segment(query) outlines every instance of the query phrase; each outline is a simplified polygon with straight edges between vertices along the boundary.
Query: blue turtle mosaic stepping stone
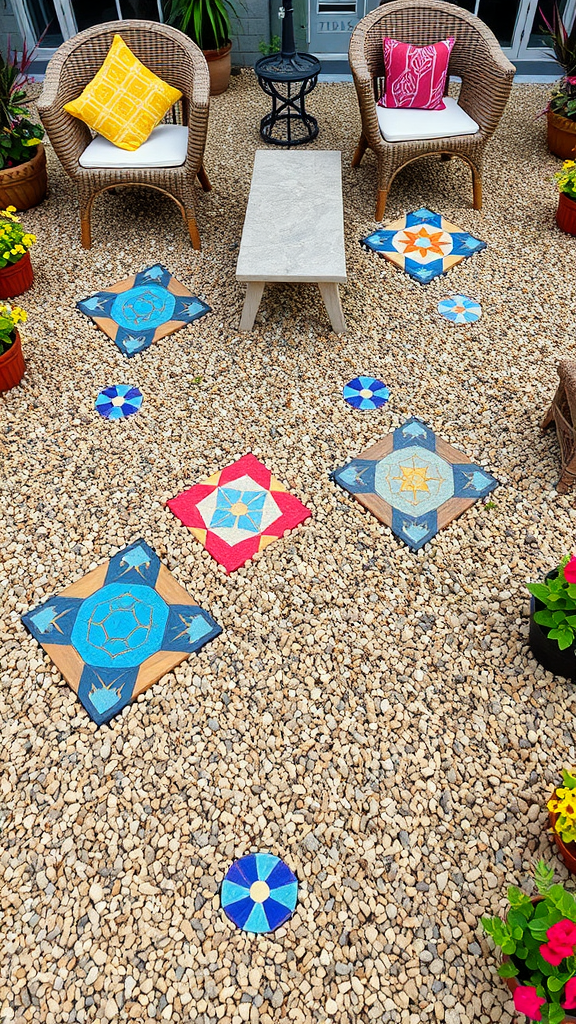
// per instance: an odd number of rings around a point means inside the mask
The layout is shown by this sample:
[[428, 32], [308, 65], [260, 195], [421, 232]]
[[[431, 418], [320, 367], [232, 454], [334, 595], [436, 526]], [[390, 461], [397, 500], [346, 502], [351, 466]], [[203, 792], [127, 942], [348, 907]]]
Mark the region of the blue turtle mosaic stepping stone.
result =
[[298, 893], [298, 882], [293, 872], [279, 857], [266, 853], [245, 855], [231, 865], [221, 886], [221, 905], [228, 918], [238, 927], [247, 932], [261, 933], [274, 931], [291, 917], [296, 905]]
[[122, 384], [109, 386], [101, 391], [96, 398], [95, 407], [101, 416], [108, 419], [116, 419], [125, 418], [138, 412], [141, 406], [143, 398], [141, 391], [137, 387]]
[[439, 302], [437, 308], [439, 313], [446, 319], [456, 324], [462, 324], [473, 323], [480, 319], [482, 312], [481, 304], [463, 295], [454, 295]]
[[478, 499], [484, 497], [498, 486], [498, 481], [482, 467], [471, 462], [468, 457], [437, 436], [423, 421], [413, 417], [396, 430], [333, 473], [333, 479], [350, 493], [414, 551], [419, 549]]
[[77, 303], [77, 308], [88, 316], [113, 340], [124, 355], [131, 357], [147, 348], [154, 342], [171, 334], [209, 312], [211, 308], [172, 276], [164, 266], [157, 264], [113, 285], [108, 290], [99, 292]]
[[390, 396], [390, 389], [381, 381], [373, 377], [361, 376], [352, 380], [345, 385], [343, 391], [343, 396], [348, 403], [354, 407], [363, 410], [372, 410], [380, 407], [386, 403]]
[[197, 605], [144, 540], [139, 539], [70, 586], [22, 616], [23, 623], [56, 664], [94, 722], [99, 725], [109, 721], [141, 693], [221, 632], [221, 628], [208, 612]]
[[391, 262], [421, 283], [428, 283], [460, 262], [485, 248], [487, 244], [447, 220], [443, 216], [425, 208], [421, 208], [392, 222], [361, 240], [362, 244]]

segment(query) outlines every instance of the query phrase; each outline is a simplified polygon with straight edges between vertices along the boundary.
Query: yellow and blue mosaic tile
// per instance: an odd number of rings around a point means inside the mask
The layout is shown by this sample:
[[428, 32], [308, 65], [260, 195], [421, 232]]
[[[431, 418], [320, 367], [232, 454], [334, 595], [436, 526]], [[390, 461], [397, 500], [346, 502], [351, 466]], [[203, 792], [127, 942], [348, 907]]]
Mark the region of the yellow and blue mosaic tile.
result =
[[211, 308], [174, 278], [167, 269], [159, 263], [113, 285], [107, 290], [99, 292], [77, 303], [77, 308], [91, 318], [115, 343], [123, 354], [130, 357], [145, 350], [154, 342], [171, 334], [209, 312]]
[[484, 497], [498, 485], [498, 481], [482, 467], [471, 462], [468, 457], [437, 436], [427, 425], [415, 416], [331, 475], [334, 480], [350, 493], [414, 551], [418, 550], [453, 520], [480, 498]]
[[364, 238], [362, 244], [390, 261], [421, 283], [428, 283], [436, 277], [447, 272], [450, 268], [485, 248], [487, 244], [447, 220], [443, 216], [425, 208], [421, 208], [394, 221]]
[[60, 670], [93, 721], [99, 725], [107, 722], [156, 681], [221, 632], [221, 628], [206, 611], [194, 603], [189, 594], [178, 583], [151, 547], [142, 540], [138, 540], [61, 592], [24, 615], [22, 621]]

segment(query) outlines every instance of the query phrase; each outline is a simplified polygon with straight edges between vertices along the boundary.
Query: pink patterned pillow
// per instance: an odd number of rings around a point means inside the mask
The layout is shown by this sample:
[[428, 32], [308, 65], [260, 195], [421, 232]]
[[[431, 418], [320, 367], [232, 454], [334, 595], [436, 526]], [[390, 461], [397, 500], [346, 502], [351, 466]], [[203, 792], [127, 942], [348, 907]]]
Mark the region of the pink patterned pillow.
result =
[[383, 41], [385, 72], [385, 92], [378, 102], [382, 106], [390, 108], [416, 108], [434, 110], [445, 110], [443, 99], [450, 55], [455, 41], [453, 37], [421, 47], [385, 37]]

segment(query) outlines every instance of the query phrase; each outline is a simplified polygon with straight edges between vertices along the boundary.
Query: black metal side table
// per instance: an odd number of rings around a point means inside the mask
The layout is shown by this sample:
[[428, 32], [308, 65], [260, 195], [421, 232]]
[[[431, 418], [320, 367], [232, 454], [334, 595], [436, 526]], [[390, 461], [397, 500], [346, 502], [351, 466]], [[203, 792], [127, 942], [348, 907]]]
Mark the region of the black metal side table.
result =
[[312, 54], [295, 52], [291, 55], [277, 53], [261, 58], [255, 65], [255, 70], [260, 86], [272, 99], [272, 111], [261, 120], [260, 133], [264, 141], [280, 146], [291, 147], [311, 141], [317, 136], [319, 130], [317, 120], [305, 110], [305, 98], [316, 85], [321, 68], [321, 62]]

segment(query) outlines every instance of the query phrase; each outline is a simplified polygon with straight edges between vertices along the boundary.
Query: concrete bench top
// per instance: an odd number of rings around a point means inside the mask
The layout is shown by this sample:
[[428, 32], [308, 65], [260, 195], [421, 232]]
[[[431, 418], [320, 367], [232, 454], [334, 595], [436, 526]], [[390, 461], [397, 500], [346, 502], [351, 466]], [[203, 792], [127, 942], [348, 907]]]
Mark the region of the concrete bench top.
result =
[[239, 281], [292, 282], [327, 282], [346, 283], [341, 170], [341, 153], [337, 151], [282, 151], [258, 150], [255, 155], [254, 169], [235, 276]]

